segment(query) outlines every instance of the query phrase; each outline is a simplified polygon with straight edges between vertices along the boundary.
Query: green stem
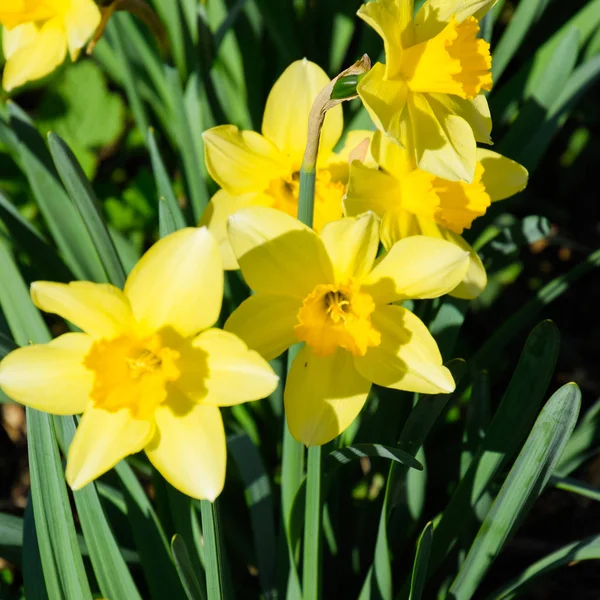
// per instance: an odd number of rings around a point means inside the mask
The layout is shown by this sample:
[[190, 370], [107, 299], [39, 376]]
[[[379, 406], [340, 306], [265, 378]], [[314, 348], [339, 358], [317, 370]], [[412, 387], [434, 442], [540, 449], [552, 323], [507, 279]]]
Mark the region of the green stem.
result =
[[320, 588], [321, 508], [321, 446], [313, 446], [308, 449], [307, 481], [306, 498], [303, 561], [303, 600], [318, 600]]
[[303, 165], [300, 174], [300, 185], [298, 209], [298, 220], [312, 228], [313, 223], [314, 203], [316, 176], [316, 171], [314, 165], [307, 167]]
[[207, 597], [213, 600], [218, 600], [224, 598], [223, 573], [223, 568], [217, 505], [207, 500], [201, 500], [201, 509], [202, 531], [204, 540], [205, 560], [207, 588]]

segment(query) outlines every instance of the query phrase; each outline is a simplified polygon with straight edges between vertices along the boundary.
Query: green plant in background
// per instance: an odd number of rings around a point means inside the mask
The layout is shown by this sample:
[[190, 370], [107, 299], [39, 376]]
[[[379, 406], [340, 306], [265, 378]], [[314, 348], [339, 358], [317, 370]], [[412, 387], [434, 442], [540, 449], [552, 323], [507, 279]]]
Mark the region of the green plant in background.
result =
[[[8, 395], [38, 409], [46, 393], [62, 402], [75, 390], [72, 380], [53, 369], [56, 384], [37, 390], [29, 403], [15, 387], [41, 386], [44, 364], [36, 359], [12, 372], [17, 359], [86, 335], [88, 323], [33, 293], [37, 306], [68, 318], [41, 317], [27, 290], [32, 281], [88, 281], [82, 307], [98, 305], [110, 315], [100, 290], [117, 290], [149, 246], [141, 264], [197, 223], [214, 223], [218, 198], [240, 195], [219, 219], [219, 239], [225, 260], [232, 247], [242, 271], [225, 272], [222, 308], [219, 275], [208, 281], [200, 275], [219, 259], [215, 247], [170, 253], [165, 268], [151, 269], [139, 302], [156, 310], [150, 325], [169, 323], [162, 311], [183, 300], [195, 306], [184, 313], [200, 319], [204, 304], [213, 297], [211, 318], [184, 330], [190, 335], [218, 321], [272, 361], [269, 370], [257, 355], [242, 361], [239, 342], [225, 343], [214, 328], [205, 333], [224, 357], [210, 368], [228, 401], [222, 411], [230, 459], [224, 491], [219, 497], [189, 486], [224, 458], [217, 449], [196, 453], [206, 420], [174, 440], [168, 466], [141, 453], [114, 463], [142, 446], [127, 435], [98, 454], [103, 462], [70, 497], [62, 461], [87, 420], [26, 409], [30, 486], [25, 512], [0, 512], [0, 555], [14, 566], [0, 571], [1, 598], [292, 598], [514, 598], [549, 571], [573, 562], [600, 558], [599, 536], [573, 539], [507, 576], [495, 562], [545, 489], [553, 487], [597, 501], [600, 496], [577, 470], [598, 452], [597, 404], [580, 418], [581, 392], [571, 383], [550, 394], [559, 346], [557, 326], [537, 316], [600, 262], [600, 250], [516, 302], [506, 284], [523, 271], [527, 246], [548, 238], [549, 220], [535, 214], [545, 161], [574, 165], [593, 123], [582, 109], [600, 72], [600, 2], [594, 0], [567, 7], [535, 0], [460, 3], [430, 0], [421, 8], [408, 1], [344, 2], [186, 0], [119, 3], [101, 11], [81, 0], [57, 0], [58, 14], [39, 1], [25, 0], [1, 8], [7, 74], [15, 73], [14, 27], [29, 27], [23, 49], [53, 26], [75, 51], [94, 36], [93, 56], [17, 90], [2, 100], [0, 115], [0, 338], [0, 383]], [[379, 351], [366, 380], [380, 384], [354, 395], [350, 414], [339, 390], [366, 375], [355, 355], [356, 373], [338, 369], [327, 355], [331, 341], [347, 356], [379, 347], [377, 334], [386, 330], [345, 275], [353, 268], [368, 273], [381, 226], [379, 293], [387, 289], [381, 310], [410, 316], [413, 353]], [[265, 208], [248, 208], [231, 219], [226, 238], [226, 217], [247, 204], [275, 205], [310, 225], [323, 193], [354, 215], [368, 207], [380, 214], [339, 221], [321, 230], [337, 276], [302, 285], [312, 271], [300, 268], [290, 277], [288, 266], [326, 255], [309, 246], [321, 238], [292, 218]], [[465, 273], [426, 280], [436, 293], [417, 293], [406, 280], [450, 263], [454, 253], [487, 276], [474, 293], [435, 297], [456, 287]], [[153, 389], [172, 389], [170, 344], [133, 347], [136, 382], [160, 371], [164, 376]], [[451, 239], [438, 254], [420, 247], [423, 237], [396, 241], [412, 231], [402, 212], [419, 221], [420, 233]], [[328, 85], [322, 68], [334, 76], [364, 52], [379, 60], [366, 75], [346, 75]], [[474, 78], [457, 76], [458, 42], [478, 56]], [[37, 81], [65, 60], [66, 45], [34, 73], [18, 68], [19, 77]], [[83, 7], [90, 16], [75, 45], [68, 8]], [[408, 385], [410, 377], [430, 373], [432, 361], [448, 386]], [[315, 347], [332, 366], [329, 379], [307, 367]], [[306, 452], [306, 419], [329, 432]], [[319, 134], [327, 111], [321, 160], [342, 139], [332, 160], [317, 162]], [[380, 133], [365, 133], [377, 126], [414, 153], [408, 159]], [[411, 247], [402, 270], [385, 268], [403, 247]], [[503, 155], [475, 149], [475, 141], [488, 142], [492, 114], [494, 147]], [[475, 26], [491, 46], [493, 87], [488, 98], [488, 43], [475, 37]], [[106, 444], [119, 432], [111, 424], [94, 430]], [[261, 305], [264, 293], [273, 295], [292, 312]], [[318, 423], [321, 391], [333, 419]], [[360, 245], [355, 230], [368, 221], [371, 240]], [[525, 183], [529, 170], [529, 189], [490, 207], [488, 201], [518, 193]], [[393, 219], [375, 203], [385, 195], [392, 206]], [[486, 322], [485, 337], [468, 325], [471, 318]], [[447, 63], [427, 62], [449, 47]], [[32, 289], [65, 290], [65, 285], [43, 283]], [[271, 385], [250, 385], [259, 370]], [[481, 157], [498, 157], [500, 168], [487, 167]], [[406, 193], [413, 172], [424, 176]], [[560, 133], [575, 123], [571, 142]], [[523, 345], [518, 361], [506, 352]], [[236, 375], [229, 359], [245, 362]], [[355, 17], [375, 27], [385, 43]], [[232, 401], [265, 396], [247, 405]], [[275, 391], [271, 369], [281, 377]], [[282, 243], [299, 235], [305, 243]], [[507, 305], [511, 316], [497, 318]]]

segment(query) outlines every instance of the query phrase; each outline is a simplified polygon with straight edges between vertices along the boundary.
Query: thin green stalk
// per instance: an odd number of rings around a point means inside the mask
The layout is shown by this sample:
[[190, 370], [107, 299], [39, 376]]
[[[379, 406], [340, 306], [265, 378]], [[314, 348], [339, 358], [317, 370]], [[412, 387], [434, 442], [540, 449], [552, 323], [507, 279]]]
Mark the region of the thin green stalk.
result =
[[300, 174], [300, 185], [298, 211], [298, 220], [312, 228], [313, 223], [314, 203], [316, 176], [314, 164], [307, 167], [303, 164]]
[[318, 600], [320, 589], [321, 513], [321, 446], [313, 446], [308, 449], [307, 482], [305, 517], [304, 543], [303, 552], [303, 600]]
[[223, 567], [219, 523], [217, 505], [207, 500], [204, 500], [200, 502], [201, 508], [202, 531], [204, 538], [205, 559], [207, 590], [207, 597], [213, 600], [218, 600], [224, 598]]

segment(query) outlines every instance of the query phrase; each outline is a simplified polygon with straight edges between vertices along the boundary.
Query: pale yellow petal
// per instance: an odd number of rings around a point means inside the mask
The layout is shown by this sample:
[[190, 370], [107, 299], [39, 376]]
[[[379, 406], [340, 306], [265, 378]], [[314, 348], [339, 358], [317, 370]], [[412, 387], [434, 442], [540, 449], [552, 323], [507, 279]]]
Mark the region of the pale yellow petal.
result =
[[207, 365], [206, 375], [201, 381], [195, 376], [194, 369], [198, 371], [198, 365], [191, 363], [189, 377], [184, 372], [176, 384], [185, 395], [193, 399], [199, 397], [203, 403], [220, 406], [228, 406], [264, 398], [276, 389], [279, 379], [266, 360], [253, 350], [249, 350], [246, 344], [238, 337], [232, 333], [216, 329], [211, 329], [202, 333], [193, 340], [191, 345], [194, 350], [199, 350], [205, 354]]
[[233, 125], [223, 125], [209, 129], [203, 133], [206, 166], [211, 177], [223, 188], [232, 194], [240, 194], [250, 192], [261, 192], [266, 189], [271, 181], [291, 174], [292, 170], [291, 162], [273, 143], [263, 136], [253, 131], [241, 131]]
[[411, 213], [401, 208], [396, 208], [386, 212], [381, 222], [380, 233], [380, 239], [385, 249], [389, 250], [395, 243], [404, 238], [415, 235], [419, 235], [421, 232], [418, 226], [417, 218]]
[[431, 106], [438, 107], [438, 112], [444, 112], [457, 115], [465, 120], [472, 128], [474, 137], [477, 142], [490, 145], [493, 143], [491, 138], [492, 122], [491, 116], [487, 100], [485, 94], [479, 94], [473, 99], [466, 99], [451, 95], [443, 94], [428, 94], [429, 102]]
[[383, 304], [411, 298], [418, 299], [439, 297], [455, 288], [462, 280], [468, 267], [469, 254], [450, 242], [423, 236], [412, 236], [397, 242], [378, 262], [361, 288], [372, 295], [377, 304]]
[[454, 244], [460, 249], [469, 253], [469, 261], [467, 270], [461, 282], [452, 291], [448, 292], [451, 296], [462, 299], [473, 299], [479, 296], [485, 288], [487, 284], [487, 276], [484, 265], [477, 253], [466, 241], [463, 237], [431, 221], [423, 219], [416, 219], [418, 226], [418, 233], [435, 238], [442, 239]]
[[154, 426], [151, 421], [133, 419], [129, 410], [125, 409], [115, 412], [110, 412], [90, 406], [85, 412], [78, 426], [72, 443], [69, 449], [67, 458], [66, 479], [72, 489], [76, 490], [80, 489], [112, 468], [122, 459], [143, 449], [152, 438]]
[[364, 105], [377, 128], [400, 143], [403, 136], [401, 122], [403, 118], [407, 100], [408, 88], [403, 80], [385, 79], [385, 65], [377, 63], [366, 73], [357, 86], [357, 90]]
[[424, 323], [411, 312], [399, 306], [379, 306], [372, 315], [373, 324], [381, 334], [381, 342], [379, 346], [370, 348], [363, 357], [354, 357], [355, 366], [362, 376], [381, 386], [402, 390], [430, 394], [449, 393], [454, 390], [455, 384], [451, 374], [447, 368], [442, 365], [442, 358], [437, 345]]
[[449, 20], [453, 17], [460, 23], [470, 16], [474, 16], [479, 20], [493, 7], [497, 0], [427, 0], [416, 15], [415, 22], [415, 41], [418, 43], [430, 39], [439, 33], [445, 27]]
[[125, 285], [125, 294], [130, 300], [136, 319], [146, 325], [149, 330], [157, 330], [163, 327], [171, 327], [185, 337], [209, 328], [216, 322], [221, 308], [224, 278], [221, 259], [217, 243], [206, 227], [182, 229], [161, 239], [148, 250], [133, 269]]
[[447, 180], [454, 181], [461, 180], [471, 182], [474, 176], [476, 163], [476, 144], [472, 128], [463, 118], [449, 112], [440, 104], [430, 105], [426, 94], [416, 93], [409, 93], [407, 104], [411, 122], [411, 127], [416, 161], [419, 168]]
[[[307, 139], [309, 113], [314, 102], [320, 91], [329, 84], [330, 79], [322, 68], [307, 59], [301, 59], [288, 66], [275, 83], [267, 99], [262, 126], [262, 134], [275, 144], [280, 151], [289, 157], [294, 171], [298, 171], [301, 165]], [[341, 104], [327, 112], [321, 134], [320, 153], [326, 158], [340, 139], [343, 129], [343, 114]]]
[[371, 144], [373, 139], [377, 132], [369, 130], [353, 130], [346, 133], [344, 140], [344, 144], [341, 150], [331, 157], [330, 162], [336, 163], [339, 162], [350, 163], [354, 160], [358, 160], [367, 166], [373, 167], [377, 166], [371, 151]]
[[255, 205], [264, 205], [265, 195], [259, 193], [253, 192], [237, 195], [230, 194], [225, 190], [219, 190], [211, 199], [204, 211], [202, 216], [199, 222], [199, 226], [206, 226], [214, 237], [219, 247], [223, 264], [224, 270], [237, 270], [239, 267], [229, 240], [227, 232], [227, 219], [240, 209]]
[[194, 498], [214, 501], [223, 488], [225, 479], [226, 457], [226, 443], [223, 423], [219, 407], [193, 403], [180, 396], [174, 396], [156, 410], [156, 433], [150, 444], [145, 448], [148, 458], [165, 479], [181, 492]]
[[527, 169], [515, 161], [487, 149], [478, 149], [477, 154], [478, 160], [483, 167], [484, 171], [481, 180], [492, 201], [492, 202], [504, 199], [512, 196], [520, 192], [527, 186], [528, 180], [528, 173]]
[[29, 43], [14, 51], [4, 67], [3, 82], [3, 88], [8, 92], [28, 82], [42, 78], [54, 71], [64, 61], [67, 51], [67, 41], [61, 20], [56, 18], [48, 21], [38, 30], [36, 37], [28, 39]]
[[99, 284], [90, 282], [78, 281], [67, 284], [41, 281], [31, 283], [31, 298], [35, 305], [44, 312], [57, 314], [75, 325], [92, 336], [96, 337], [111, 338], [118, 335], [132, 323], [132, 310], [128, 299], [121, 290], [110, 284]]
[[304, 346], [297, 355], [289, 372], [284, 393], [285, 410], [288, 426], [293, 437], [307, 446], [324, 444], [332, 440], [345, 430], [359, 414], [367, 398], [372, 383], [357, 373], [350, 353], [342, 349], [329, 356], [316, 357], [308, 347]]
[[399, 206], [401, 197], [400, 182], [394, 177], [378, 169], [368, 167], [355, 160], [350, 167], [350, 175], [346, 195], [343, 203], [345, 214], [349, 216], [356, 216], [371, 210], [381, 217], [389, 210]]
[[387, 0], [377, 0], [362, 5], [357, 12], [358, 16], [377, 32], [383, 38], [386, 63], [386, 78], [394, 77], [400, 71], [402, 47], [412, 44], [413, 34], [412, 14], [408, 11], [403, 10], [403, 5], [413, 5], [412, 1], [404, 0], [400, 3]]
[[228, 229], [230, 241], [245, 279], [251, 289], [256, 292], [291, 295], [302, 299], [319, 283], [332, 283], [334, 278], [332, 265], [323, 243], [315, 232], [296, 219], [276, 209], [254, 207], [239, 211], [228, 220], [229, 225]]
[[274, 294], [260, 293], [251, 296], [243, 302], [231, 315], [225, 323], [224, 329], [238, 335], [251, 348], [259, 353], [267, 360], [271, 360], [281, 354], [297, 341], [294, 331], [294, 326], [298, 323], [297, 314], [303, 301], [296, 297]]
[[368, 212], [359, 217], [341, 219], [328, 224], [323, 229], [320, 235], [332, 262], [335, 274], [336, 281], [342, 283], [352, 278], [362, 279], [370, 272], [377, 254], [379, 242], [379, 221], [373, 212]]
[[392, 175], [399, 180], [417, 168], [414, 157], [410, 152], [388, 137], [377, 131], [375, 134], [371, 145], [374, 159], [386, 172]]
[[101, 17], [100, 10], [93, 0], [70, 0], [69, 10], [65, 16], [65, 24], [68, 46], [71, 58], [74, 62], [77, 58], [80, 50], [92, 36], [100, 23]]
[[6, 60], [10, 59], [18, 50], [32, 43], [35, 39], [38, 33], [38, 29], [33, 22], [28, 22], [10, 29], [4, 27], [2, 31], [2, 47], [4, 56]]
[[48, 344], [32, 345], [17, 349], [7, 355], [0, 363], [0, 388], [10, 398], [31, 408], [57, 415], [71, 415], [83, 412], [88, 405], [94, 375], [83, 366], [83, 359], [88, 352], [93, 341], [90, 336], [80, 333], [69, 333], [59, 337]]

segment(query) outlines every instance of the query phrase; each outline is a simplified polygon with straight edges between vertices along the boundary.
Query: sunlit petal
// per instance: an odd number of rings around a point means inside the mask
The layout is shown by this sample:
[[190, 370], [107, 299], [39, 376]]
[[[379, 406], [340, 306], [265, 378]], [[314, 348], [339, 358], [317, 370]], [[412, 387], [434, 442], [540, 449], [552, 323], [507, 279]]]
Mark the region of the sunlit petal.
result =
[[225, 479], [226, 455], [226, 444], [223, 423], [219, 408], [212, 406], [192, 403], [181, 396], [174, 396], [156, 410], [156, 431], [154, 437], [145, 450], [151, 462], [168, 482], [183, 493], [195, 498], [214, 501], [223, 488]]
[[248, 346], [260, 354], [268, 361], [278, 356], [297, 341], [294, 331], [294, 327], [297, 323], [297, 315], [302, 303], [301, 299], [295, 297], [275, 294], [260, 293], [251, 296], [243, 302], [231, 315], [225, 324], [224, 328], [240, 337]]
[[44, 312], [58, 314], [92, 336], [110, 338], [116, 336], [131, 323], [132, 315], [131, 307], [127, 298], [121, 290], [112, 285], [78, 281], [67, 284], [42, 281], [38, 281], [31, 284], [31, 296], [35, 305]]
[[8, 60], [20, 49], [32, 43], [35, 39], [38, 33], [38, 29], [33, 22], [27, 22], [10, 29], [4, 27], [2, 33], [2, 48], [5, 59]]
[[292, 170], [291, 162], [277, 148], [273, 143], [263, 136], [253, 131], [241, 131], [233, 125], [223, 125], [206, 130], [202, 135], [204, 142], [206, 166], [212, 178], [223, 188], [232, 194], [240, 194], [250, 192], [260, 192], [266, 189], [271, 181], [290, 174]]
[[153, 436], [154, 425], [151, 421], [133, 419], [131, 413], [128, 409], [123, 409], [117, 412], [110, 412], [90, 406], [85, 412], [79, 424], [74, 438], [69, 450], [67, 459], [66, 478], [70, 486], [76, 490], [81, 488], [107, 471], [122, 459], [143, 449]]
[[[275, 144], [279, 150], [289, 157], [294, 171], [299, 171], [307, 140], [309, 112], [318, 94], [331, 81], [326, 73], [316, 64], [303, 58], [288, 66], [275, 83], [267, 99], [262, 126], [263, 135]], [[342, 106], [338, 105], [327, 112], [321, 133], [320, 153], [325, 157], [331, 152], [341, 136], [343, 129], [343, 119]]]
[[379, 243], [379, 221], [373, 212], [369, 212], [357, 218], [347, 218], [335, 221], [325, 226], [320, 235], [332, 262], [337, 282], [344, 282], [351, 278], [361, 279], [369, 273], [376, 257]]
[[468, 267], [469, 253], [449, 242], [424, 236], [412, 236], [396, 243], [379, 261], [363, 284], [362, 289], [371, 295], [379, 305], [409, 298], [435, 298], [451, 291], [462, 281]]
[[333, 439], [348, 427], [358, 415], [367, 398], [372, 383], [357, 373], [351, 353], [339, 348], [334, 354], [324, 357], [316, 357], [306, 345], [300, 351], [295, 359], [289, 372], [284, 393], [285, 412], [290, 431], [295, 439], [307, 445], [322, 445]]
[[442, 364], [442, 358], [435, 341], [422, 321], [411, 312], [399, 306], [379, 306], [372, 316], [373, 325], [382, 333], [381, 344], [368, 350], [365, 356], [354, 358], [355, 366], [362, 376], [384, 387], [430, 394], [453, 392], [455, 385], [451, 373]]
[[415, 235], [419, 235], [421, 232], [418, 226], [417, 218], [411, 213], [401, 208], [387, 210], [381, 222], [380, 233], [380, 239], [385, 249], [388, 250], [398, 241], [404, 238]]
[[356, 216], [370, 210], [381, 216], [394, 207], [399, 206], [401, 195], [399, 181], [394, 177], [378, 169], [368, 167], [355, 160], [350, 167], [350, 174], [346, 196], [343, 202], [346, 216]]
[[125, 287], [125, 294], [130, 300], [136, 319], [152, 330], [170, 326], [183, 335], [187, 336], [206, 329], [215, 323], [220, 313], [223, 290], [223, 272], [219, 249], [212, 235], [203, 227], [182, 229], [161, 239], [145, 253], [128, 277]]
[[53, 414], [64, 415], [78, 414], [84, 411], [88, 405], [93, 379], [92, 372], [83, 367], [83, 359], [89, 350], [93, 340], [90, 336], [80, 333], [69, 333], [59, 337], [48, 344], [33, 345], [20, 348], [8, 354], [0, 363], [0, 387], [6, 395], [17, 402], [32, 408]]
[[[203, 383], [206, 388], [206, 395], [201, 396], [204, 403], [222, 406], [229, 406], [266, 397], [275, 390], [278, 384], [278, 378], [264, 358], [254, 351], [249, 349], [241, 339], [232, 333], [216, 329], [211, 329], [202, 333], [193, 340], [192, 347], [205, 352], [207, 363], [207, 373]], [[187, 379], [183, 375], [177, 382], [177, 387], [186, 395], [193, 398], [196, 392], [193, 386], [193, 378]], [[192, 383], [191, 387], [186, 386], [187, 381]]]
[[100, 10], [93, 0], [70, 0], [69, 9], [65, 16], [65, 26], [69, 51], [72, 61], [76, 60], [80, 50], [93, 35], [101, 20]]
[[504, 199], [512, 196], [523, 190], [527, 186], [528, 178], [528, 172], [526, 168], [514, 161], [495, 152], [485, 149], [478, 149], [477, 152], [478, 161], [482, 164], [484, 171], [482, 177], [482, 182], [492, 201], [492, 202]]
[[228, 229], [230, 241], [247, 284], [256, 292], [271, 293], [277, 294], [282, 292], [302, 298], [318, 284], [333, 282], [333, 269], [324, 245], [315, 232], [296, 219], [278, 210], [267, 208], [250, 208], [239, 211], [229, 219]]

